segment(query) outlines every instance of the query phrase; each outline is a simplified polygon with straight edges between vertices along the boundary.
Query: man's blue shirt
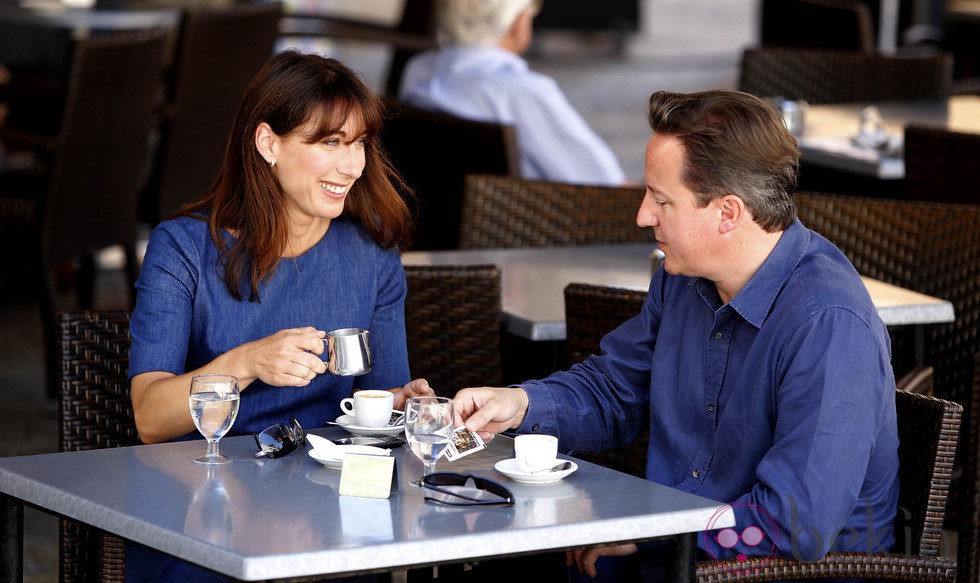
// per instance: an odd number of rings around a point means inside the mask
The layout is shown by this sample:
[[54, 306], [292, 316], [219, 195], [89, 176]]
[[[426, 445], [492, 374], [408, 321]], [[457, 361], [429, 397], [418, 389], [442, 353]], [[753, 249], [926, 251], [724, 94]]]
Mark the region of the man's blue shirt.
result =
[[810, 560], [832, 550], [884, 552], [894, 543], [892, 528], [898, 498], [895, 392], [888, 334], [857, 272], [838, 248], [797, 222], [785, 231], [769, 257], [732, 301], [723, 305], [712, 281], [656, 272], [642, 312], [603, 338], [600, 355], [546, 379], [522, 383], [531, 400], [521, 431], [557, 434], [563, 451], [593, 451], [631, 441], [650, 427], [647, 479], [732, 504], [739, 534], [752, 525], [762, 529], [767, 539], [759, 546], [740, 541], [733, 549], [723, 549], [712, 536], [701, 537], [700, 544], [713, 557], [778, 554]]

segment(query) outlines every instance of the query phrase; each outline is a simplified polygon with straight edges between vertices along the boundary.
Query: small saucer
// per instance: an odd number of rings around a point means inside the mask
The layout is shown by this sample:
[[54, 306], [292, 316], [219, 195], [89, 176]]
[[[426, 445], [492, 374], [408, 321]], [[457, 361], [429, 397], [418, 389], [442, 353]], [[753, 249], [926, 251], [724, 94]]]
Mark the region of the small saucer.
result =
[[577, 470], [578, 466], [575, 462], [571, 462], [571, 467], [565, 470], [555, 472], [551, 471], [536, 473], [531, 473], [525, 472], [520, 469], [517, 459], [512, 458], [497, 462], [494, 467], [499, 471], [508, 477], [518, 482], [530, 484], [551, 484], [559, 481]]
[[315, 460], [319, 462], [329, 469], [342, 469], [344, 457], [347, 453], [352, 453], [383, 456], [389, 455], [390, 451], [386, 449], [371, 446], [355, 445], [337, 445], [323, 449], [310, 449], [308, 455]]
[[355, 425], [355, 417], [345, 414], [337, 418], [335, 423], [355, 435], [396, 435], [403, 432], [405, 427], [404, 422], [397, 425], [392, 425], [376, 427], [362, 426]]

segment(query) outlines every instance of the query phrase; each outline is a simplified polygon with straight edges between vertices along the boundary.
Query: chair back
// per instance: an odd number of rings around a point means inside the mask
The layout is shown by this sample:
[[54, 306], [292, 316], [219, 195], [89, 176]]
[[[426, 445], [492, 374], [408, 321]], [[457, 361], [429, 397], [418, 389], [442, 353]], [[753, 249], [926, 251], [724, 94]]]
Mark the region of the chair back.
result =
[[481, 173], [517, 176], [519, 172], [517, 144], [513, 128], [497, 123], [474, 121], [404, 105], [389, 99], [390, 118], [386, 120], [381, 132], [381, 141], [395, 167], [415, 193], [417, 227], [413, 250], [456, 249], [459, 245], [464, 176], [470, 173]]
[[425, 378], [438, 395], [452, 397], [459, 388], [471, 386], [495, 386], [501, 382], [501, 271], [493, 265], [451, 266], [409, 266], [405, 267], [408, 289], [405, 305], [405, 318], [410, 369], [413, 378]]
[[788, 48], [745, 49], [742, 57], [739, 90], [763, 97], [780, 97], [793, 100], [804, 100], [812, 104], [831, 103], [927, 100], [942, 100], [949, 95], [952, 76], [952, 57], [946, 53], [924, 56], [891, 56], [844, 51]]
[[[98, 311], [64, 312], [61, 317], [61, 369], [59, 403], [59, 451], [74, 451], [139, 444], [130, 397], [128, 373], [130, 339], [129, 332], [129, 313], [125, 311]], [[123, 579], [125, 555], [123, 540], [67, 519], [61, 519], [59, 559], [62, 582], [119, 581]]]
[[980, 158], [980, 134], [954, 132], [945, 129], [911, 125], [904, 129], [904, 152], [906, 195], [909, 199], [970, 204], [980, 204], [980, 175], [977, 171], [977, 165]]
[[188, 8], [183, 13], [169, 79], [169, 91], [161, 125], [161, 138], [154, 177], [144, 195], [141, 211], [142, 218], [151, 225], [169, 217], [183, 204], [203, 196], [215, 179], [224, 155], [236, 112], [249, 82], [273, 54], [282, 10], [280, 2], [231, 4], [220, 8]]
[[870, 53], [875, 51], [875, 28], [870, 8], [867, 4], [858, 0], [762, 0], [761, 5], [761, 43], [763, 47], [800, 47], [847, 50]]
[[74, 48], [64, 115], [56, 149], [43, 214], [42, 239], [43, 257], [51, 264], [117, 244], [131, 248], [135, 245], [138, 197], [147, 179], [149, 167], [148, 161], [151, 133], [155, 126], [162, 85], [162, 71], [167, 38], [165, 30], [99, 36], [77, 42]]
[[966, 416], [968, 443], [965, 459], [964, 478], [969, 484], [968, 493], [965, 500], [965, 508], [963, 526], [958, 533], [958, 568], [965, 581], [980, 581], [980, 457], [977, 453], [980, 449], [980, 352], [977, 352], [973, 370], [973, 387]]
[[644, 194], [642, 186], [627, 187], [588, 185], [528, 180], [512, 176], [472, 175], [466, 177], [460, 235], [460, 249], [507, 247], [564, 246], [637, 242], [650, 242], [649, 232], [636, 226], [636, 214]]
[[896, 519], [895, 531], [897, 540], [894, 552], [911, 555], [936, 556], [940, 555], [944, 521], [963, 407], [959, 404], [905, 391], [896, 391], [896, 407], [899, 436], [899, 513]]
[[[566, 348], [569, 367], [580, 362], [593, 354], [600, 354], [599, 343], [604, 336], [632, 317], [640, 313], [647, 294], [640, 291], [577, 283], [570, 283], [564, 290], [566, 326]], [[602, 451], [577, 454], [584, 459], [638, 477], [645, 478], [649, 432], [644, 432], [637, 440], [624, 446], [611, 448]]]
[[920, 394], [928, 396], [934, 396], [934, 368], [930, 366], [916, 366], [904, 375], [896, 379], [896, 385], [898, 390]]

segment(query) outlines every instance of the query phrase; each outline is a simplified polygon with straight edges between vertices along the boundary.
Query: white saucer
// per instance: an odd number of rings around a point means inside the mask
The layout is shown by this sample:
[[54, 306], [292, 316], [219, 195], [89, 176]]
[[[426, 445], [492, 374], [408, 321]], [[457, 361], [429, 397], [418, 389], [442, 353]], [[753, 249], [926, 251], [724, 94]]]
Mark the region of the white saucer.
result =
[[355, 435], [396, 435], [403, 432], [405, 427], [404, 422], [397, 425], [392, 426], [372, 427], [355, 425], [355, 417], [345, 414], [337, 418], [335, 422], [346, 430]]
[[347, 453], [354, 453], [371, 455], [386, 456], [390, 454], [389, 450], [372, 446], [354, 445], [337, 445], [323, 449], [310, 449], [308, 455], [328, 468], [337, 470], [342, 469], [344, 457]]
[[520, 469], [518, 462], [515, 458], [498, 461], [493, 467], [508, 477], [518, 482], [530, 484], [551, 484], [559, 481], [577, 470], [578, 466], [575, 462], [571, 462], [571, 467], [565, 470], [554, 472], [527, 473]]

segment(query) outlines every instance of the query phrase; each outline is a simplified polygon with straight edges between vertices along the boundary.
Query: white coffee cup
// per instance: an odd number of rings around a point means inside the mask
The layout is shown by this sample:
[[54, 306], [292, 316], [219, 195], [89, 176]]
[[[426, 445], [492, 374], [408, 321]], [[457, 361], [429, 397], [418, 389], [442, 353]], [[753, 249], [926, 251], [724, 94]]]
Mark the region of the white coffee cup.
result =
[[392, 414], [394, 394], [383, 390], [362, 390], [354, 393], [353, 397], [343, 399], [340, 404], [342, 411], [354, 417], [356, 426], [369, 427], [382, 427], [387, 425]]
[[514, 442], [516, 460], [520, 470], [524, 472], [531, 472], [540, 471], [552, 467], [557, 463], [558, 439], [554, 436], [538, 434], [530, 434], [516, 436]]

